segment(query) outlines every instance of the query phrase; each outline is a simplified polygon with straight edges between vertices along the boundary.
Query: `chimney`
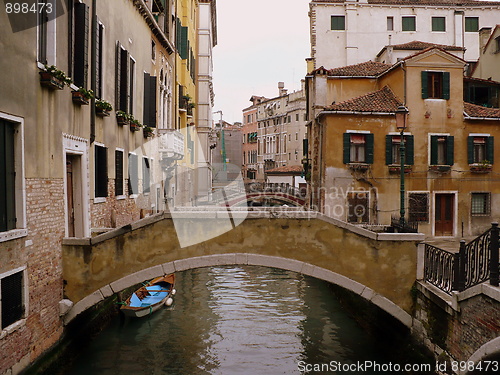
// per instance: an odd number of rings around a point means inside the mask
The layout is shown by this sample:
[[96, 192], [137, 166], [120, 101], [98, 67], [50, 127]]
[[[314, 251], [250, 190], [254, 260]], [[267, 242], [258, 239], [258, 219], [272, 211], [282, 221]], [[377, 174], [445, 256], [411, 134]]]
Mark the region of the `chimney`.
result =
[[283, 96], [287, 94], [287, 89], [284, 88], [284, 82], [278, 82], [279, 96]]
[[490, 27], [484, 27], [479, 30], [479, 50], [480, 54], [483, 54], [487, 41], [488, 41], [491, 34], [492, 28]]

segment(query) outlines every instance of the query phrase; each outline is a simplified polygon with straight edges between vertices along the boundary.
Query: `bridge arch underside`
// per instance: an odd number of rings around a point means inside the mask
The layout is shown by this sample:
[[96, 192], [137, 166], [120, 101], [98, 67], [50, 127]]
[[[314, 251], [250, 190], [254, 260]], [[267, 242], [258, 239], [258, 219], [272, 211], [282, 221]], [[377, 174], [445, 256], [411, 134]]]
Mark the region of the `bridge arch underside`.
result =
[[[485, 374], [492, 374], [497, 373], [500, 365], [500, 337], [498, 337], [482, 345], [468, 360], [468, 361], [476, 363], [476, 364], [482, 361], [484, 365], [481, 369], [478, 368], [474, 371], [461, 371], [460, 374], [474, 375]], [[486, 365], [489, 364], [491, 371], [486, 372]], [[497, 364], [495, 365], [491, 366], [493, 364]]]
[[[180, 248], [172, 220], [164, 219], [90, 245], [64, 245], [63, 250], [63, 275], [65, 282], [65, 296], [76, 304], [64, 320], [69, 321], [79, 313], [102, 300], [128, 287], [162, 274], [194, 268], [221, 265], [255, 265], [279, 268], [297, 272], [330, 282], [353, 292], [368, 300], [393, 316], [407, 326], [411, 327], [411, 312], [412, 300], [410, 292], [416, 278], [416, 242], [378, 241], [362, 236], [319, 219], [275, 218], [248, 218], [232, 230], [212, 239], [184, 248]], [[197, 236], [202, 228], [194, 226], [192, 236]]]

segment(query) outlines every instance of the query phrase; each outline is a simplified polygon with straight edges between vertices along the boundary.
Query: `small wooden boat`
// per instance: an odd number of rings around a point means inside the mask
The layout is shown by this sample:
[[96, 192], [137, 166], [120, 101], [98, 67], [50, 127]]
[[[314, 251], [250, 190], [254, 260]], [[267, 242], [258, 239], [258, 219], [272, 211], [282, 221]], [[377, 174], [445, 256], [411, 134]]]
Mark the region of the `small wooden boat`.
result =
[[164, 304], [170, 306], [174, 300], [172, 298], [175, 293], [174, 285], [175, 279], [175, 274], [170, 274], [152, 280], [134, 292], [125, 302], [121, 307], [121, 311], [127, 316], [136, 317], [142, 317], [150, 314], [159, 309]]

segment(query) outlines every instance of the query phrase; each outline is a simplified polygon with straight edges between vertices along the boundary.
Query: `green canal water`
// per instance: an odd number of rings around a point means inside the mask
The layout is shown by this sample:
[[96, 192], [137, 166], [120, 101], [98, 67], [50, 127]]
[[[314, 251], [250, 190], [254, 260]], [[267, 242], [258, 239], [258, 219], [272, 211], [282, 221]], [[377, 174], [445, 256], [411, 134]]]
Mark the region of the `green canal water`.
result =
[[[314, 374], [415, 374], [433, 373], [416, 367], [421, 360], [419, 349], [408, 343], [408, 335], [402, 330], [370, 329], [369, 325], [352, 318], [334, 294], [331, 284], [292, 272], [263, 267], [247, 266], [227, 266], [196, 269], [177, 273], [175, 302], [173, 306], [164, 308], [146, 318], [135, 319], [118, 316], [93, 340], [82, 351], [72, 366], [65, 371], [65, 375], [171, 374], [180, 375], [203, 374], [237, 375]], [[407, 365], [413, 366], [413, 371], [404, 371]]]

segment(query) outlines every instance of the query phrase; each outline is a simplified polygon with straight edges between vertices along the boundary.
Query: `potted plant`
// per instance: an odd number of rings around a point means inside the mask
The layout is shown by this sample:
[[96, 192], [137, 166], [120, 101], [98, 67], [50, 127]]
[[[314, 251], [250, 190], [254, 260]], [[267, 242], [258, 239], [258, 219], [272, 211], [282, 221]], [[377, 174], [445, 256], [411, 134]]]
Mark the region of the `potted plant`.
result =
[[131, 115], [130, 115], [123, 111], [119, 110], [117, 111], [116, 112], [116, 117], [118, 124], [119, 125], [123, 126], [124, 125], [129, 125], [131, 119]]
[[478, 163], [474, 163], [469, 165], [470, 171], [473, 173], [489, 173], [492, 169], [492, 165], [488, 160], [484, 160]]
[[139, 120], [135, 119], [132, 117], [131, 116], [130, 125], [130, 130], [133, 131], [139, 131], [142, 127], [142, 125]]
[[103, 117], [106, 117], [110, 115], [110, 111], [112, 111], [112, 105], [108, 102], [104, 100], [100, 99], [95, 100], [96, 115]]
[[148, 126], [145, 126], [143, 129], [143, 134], [145, 138], [152, 137], [154, 135], [153, 130], [154, 129]]
[[53, 90], [57, 89], [62, 90], [66, 84], [69, 86], [72, 82], [71, 78], [70, 78], [62, 71], [53, 65], [49, 66], [45, 64], [45, 70], [39, 71], [41, 85], [48, 88]]
[[187, 108], [187, 114], [191, 116], [193, 115], [193, 108], [195, 108], [195, 103], [188, 103]]
[[89, 100], [93, 98], [94, 94], [92, 90], [88, 90], [82, 87], [81, 87], [76, 91], [72, 91], [72, 98], [74, 103], [81, 105], [87, 105], [89, 104]]

